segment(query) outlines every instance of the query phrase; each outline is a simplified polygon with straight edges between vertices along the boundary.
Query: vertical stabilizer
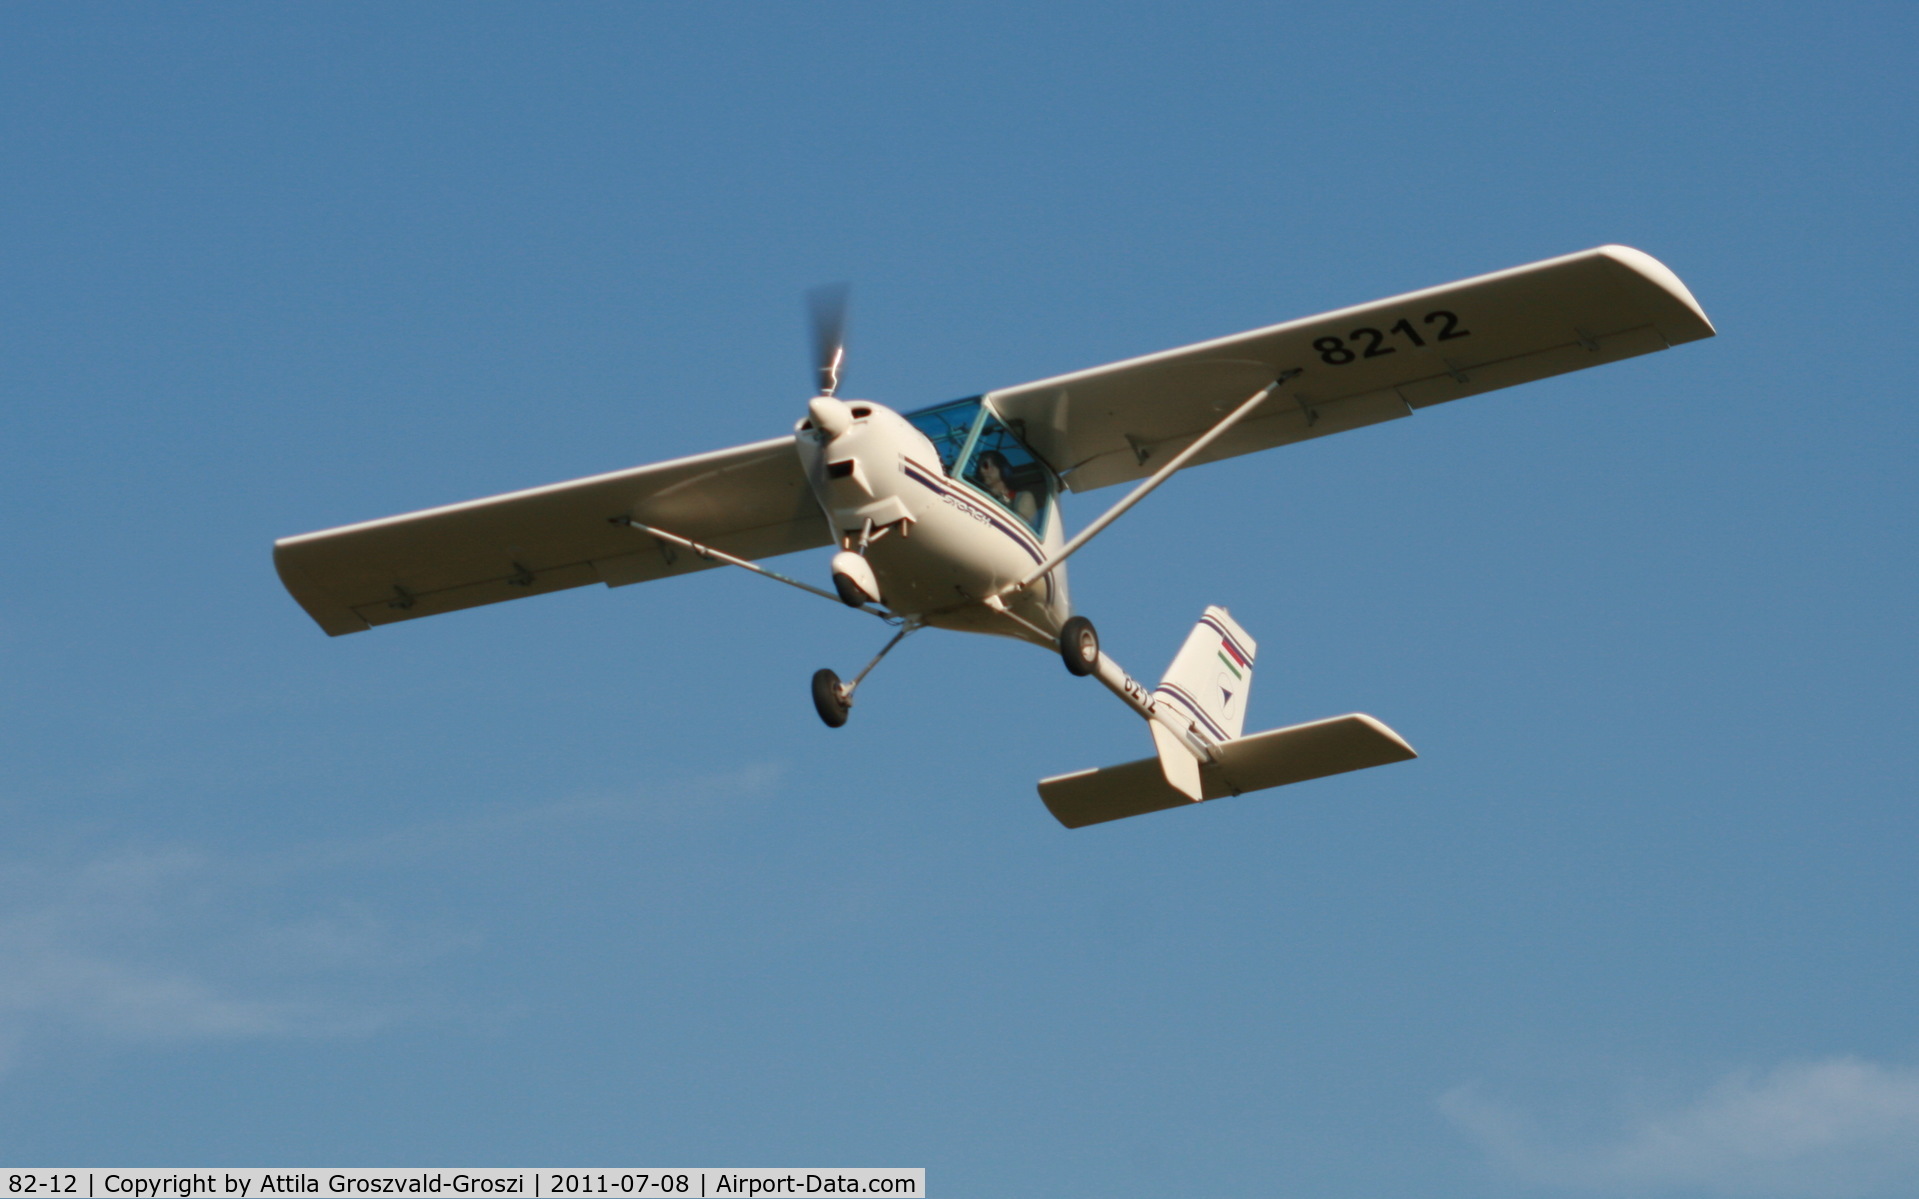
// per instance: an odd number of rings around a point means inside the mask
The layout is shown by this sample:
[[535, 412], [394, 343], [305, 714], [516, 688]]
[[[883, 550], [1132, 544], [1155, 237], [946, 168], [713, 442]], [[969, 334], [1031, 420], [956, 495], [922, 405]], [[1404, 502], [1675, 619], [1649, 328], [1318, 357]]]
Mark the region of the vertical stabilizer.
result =
[[1209, 606], [1183, 645], [1154, 693], [1155, 700], [1185, 719], [1189, 719], [1206, 738], [1217, 743], [1236, 739], [1242, 734], [1257, 645], [1221, 606]]

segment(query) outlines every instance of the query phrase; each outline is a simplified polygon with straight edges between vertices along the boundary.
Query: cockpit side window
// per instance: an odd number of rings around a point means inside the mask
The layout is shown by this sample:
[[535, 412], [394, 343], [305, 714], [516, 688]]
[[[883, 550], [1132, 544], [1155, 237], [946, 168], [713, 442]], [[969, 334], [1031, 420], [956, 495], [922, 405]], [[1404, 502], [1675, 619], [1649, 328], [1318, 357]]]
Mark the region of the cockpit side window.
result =
[[950, 476], [954, 474], [954, 466], [982, 412], [981, 397], [976, 396], [905, 414], [905, 418], [930, 439], [939, 455], [941, 468]]
[[946, 475], [964, 480], [1018, 516], [1037, 532], [1043, 532], [1059, 484], [1048, 467], [976, 396], [902, 415], [932, 441]]
[[967, 450], [958, 475], [1004, 507], [1016, 514], [1037, 532], [1043, 531], [1046, 513], [1050, 510], [1056, 485], [1051, 471], [995, 416], [987, 412]]

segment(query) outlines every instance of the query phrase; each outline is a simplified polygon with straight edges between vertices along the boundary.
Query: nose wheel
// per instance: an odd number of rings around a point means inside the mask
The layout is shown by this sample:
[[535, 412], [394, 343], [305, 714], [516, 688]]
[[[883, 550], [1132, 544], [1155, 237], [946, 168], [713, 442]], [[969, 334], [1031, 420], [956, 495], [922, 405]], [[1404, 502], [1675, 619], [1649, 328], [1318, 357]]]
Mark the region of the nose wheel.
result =
[[835, 672], [830, 669], [821, 669], [813, 676], [811, 688], [813, 701], [820, 718], [828, 727], [837, 728], [846, 725], [850, 713], [851, 697]]

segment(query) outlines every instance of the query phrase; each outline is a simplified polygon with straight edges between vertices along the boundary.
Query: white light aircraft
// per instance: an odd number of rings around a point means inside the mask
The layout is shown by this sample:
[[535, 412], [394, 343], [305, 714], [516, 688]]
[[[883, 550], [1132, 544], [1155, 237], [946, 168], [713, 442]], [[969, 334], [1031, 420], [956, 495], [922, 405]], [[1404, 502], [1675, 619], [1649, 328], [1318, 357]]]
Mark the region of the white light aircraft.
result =
[[[875, 402], [840, 398], [844, 289], [826, 289], [812, 296], [818, 390], [791, 434], [744, 446], [284, 539], [275, 544], [275, 566], [291, 594], [329, 635], [598, 582], [614, 587], [731, 564], [883, 618], [899, 631], [849, 682], [824, 669], [812, 678], [813, 702], [827, 726], [845, 725], [858, 688], [881, 659], [911, 633], [927, 627], [1009, 636], [1058, 651], [1071, 674], [1095, 678], [1148, 723], [1156, 756], [1040, 781], [1040, 796], [1063, 825], [1075, 827], [1408, 759], [1415, 751], [1383, 722], [1359, 713], [1244, 736], [1242, 732], [1257, 645], [1223, 608], [1207, 607], [1156, 689], [1146, 689], [1103, 652], [1093, 625], [1068, 602], [1065, 560], [1182, 468], [1407, 416], [1438, 403], [1700, 340], [1716, 332], [1689, 291], [1665, 265], [1633, 248], [1609, 246], [901, 414]], [[1137, 481], [1126, 496], [1070, 539], [1063, 530], [1060, 495]], [[753, 560], [832, 545], [831, 592], [771, 571]]]

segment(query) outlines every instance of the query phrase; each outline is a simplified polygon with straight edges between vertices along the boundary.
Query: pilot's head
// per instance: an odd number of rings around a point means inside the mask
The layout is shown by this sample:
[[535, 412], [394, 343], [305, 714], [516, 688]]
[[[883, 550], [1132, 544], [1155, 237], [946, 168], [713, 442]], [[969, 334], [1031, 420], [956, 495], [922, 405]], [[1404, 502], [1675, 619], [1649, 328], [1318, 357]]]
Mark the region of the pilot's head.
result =
[[991, 491], [1010, 490], [1010, 464], [1000, 451], [988, 449], [978, 455], [979, 478], [982, 485]]

